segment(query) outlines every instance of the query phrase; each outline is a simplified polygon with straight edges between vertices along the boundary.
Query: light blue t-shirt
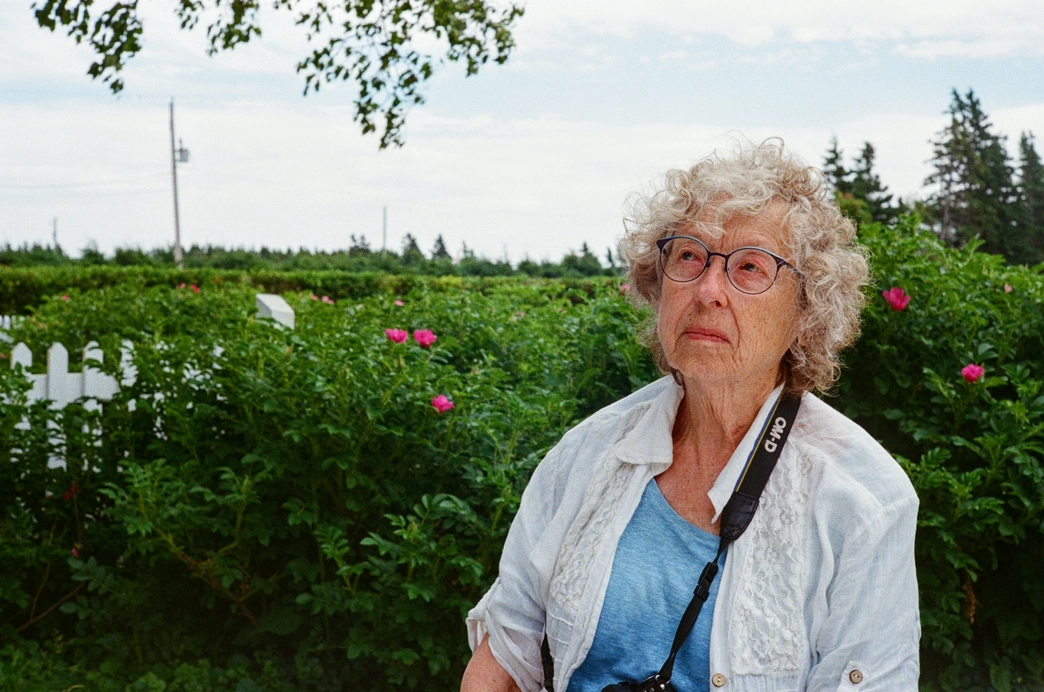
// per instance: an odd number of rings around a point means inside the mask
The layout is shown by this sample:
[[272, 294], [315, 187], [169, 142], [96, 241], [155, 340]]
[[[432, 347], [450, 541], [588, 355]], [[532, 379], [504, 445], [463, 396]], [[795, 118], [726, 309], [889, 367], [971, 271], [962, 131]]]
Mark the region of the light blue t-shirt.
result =
[[[601, 692], [604, 686], [626, 680], [638, 683], [658, 671], [667, 657], [681, 617], [691, 599], [703, 568], [717, 553], [719, 538], [692, 525], [671, 508], [652, 478], [646, 488], [639, 505], [623, 533], [617, 547], [610, 577], [592, 646], [584, 661], [571, 677], [567, 692]], [[720, 578], [719, 572], [695, 625], [678, 653], [671, 681], [677, 692], [692, 692], [709, 689], [709, 649], [711, 624]]]

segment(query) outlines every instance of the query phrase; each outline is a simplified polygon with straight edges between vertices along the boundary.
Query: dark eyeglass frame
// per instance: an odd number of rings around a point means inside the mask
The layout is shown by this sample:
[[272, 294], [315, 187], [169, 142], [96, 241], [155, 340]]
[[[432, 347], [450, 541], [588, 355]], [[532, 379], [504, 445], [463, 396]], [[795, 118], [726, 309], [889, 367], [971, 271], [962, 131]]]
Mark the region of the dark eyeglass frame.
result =
[[[684, 235], [676, 235], [663, 238], [655, 241], [660, 253], [659, 263], [662, 274], [673, 281], [680, 283], [689, 283], [698, 279], [705, 273], [711, 264], [713, 257], [718, 256], [723, 258], [725, 273], [731, 285], [738, 291], [747, 295], [759, 295], [767, 291], [774, 285], [781, 267], [785, 266], [789, 268], [802, 278], [801, 272], [788, 261], [772, 252], [764, 248], [756, 246], [745, 246], [738, 248], [727, 254], [711, 251], [704, 242], [695, 237]], [[744, 250], [757, 250], [765, 253], [774, 259], [776, 264], [775, 273], [772, 278], [772, 282], [762, 291], [754, 292], [747, 291], [737, 286], [728, 270], [730, 257]], [[691, 240], [703, 247], [707, 254], [707, 259], [701, 272], [687, 281], [673, 278], [666, 272], [664, 264], [665, 249], [668, 243], [675, 240]]]

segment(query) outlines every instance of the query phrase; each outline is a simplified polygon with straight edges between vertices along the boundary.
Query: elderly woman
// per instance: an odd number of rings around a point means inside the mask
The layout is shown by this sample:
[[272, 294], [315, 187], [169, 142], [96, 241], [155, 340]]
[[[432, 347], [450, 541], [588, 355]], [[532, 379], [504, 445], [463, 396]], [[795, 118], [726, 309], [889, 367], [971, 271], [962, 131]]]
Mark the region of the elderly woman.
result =
[[[839, 213], [818, 171], [785, 152], [781, 142], [773, 140], [702, 160], [689, 170], [670, 171], [662, 190], [640, 201], [620, 249], [629, 262], [630, 285], [656, 316], [648, 337], [654, 358], [666, 376], [600, 412], [568, 432], [535, 470], [504, 546], [499, 578], [467, 618], [473, 654], [461, 686], [465, 692], [533, 691], [592, 692], [627, 681], [621, 689], [670, 689], [662, 671], [677, 634], [681, 639], [668, 684], [680, 692], [723, 689], [738, 692], [845, 690], [902, 692], [917, 689], [919, 621], [913, 548], [918, 500], [897, 462], [865, 431], [810, 393], [829, 390], [839, 374], [838, 354], [857, 334], [867, 266], [850, 222]], [[781, 429], [774, 411], [782, 398], [800, 406], [747, 529], [718, 556], [721, 515], [762, 440]], [[678, 628], [706, 562], [723, 564], [690, 633]]]

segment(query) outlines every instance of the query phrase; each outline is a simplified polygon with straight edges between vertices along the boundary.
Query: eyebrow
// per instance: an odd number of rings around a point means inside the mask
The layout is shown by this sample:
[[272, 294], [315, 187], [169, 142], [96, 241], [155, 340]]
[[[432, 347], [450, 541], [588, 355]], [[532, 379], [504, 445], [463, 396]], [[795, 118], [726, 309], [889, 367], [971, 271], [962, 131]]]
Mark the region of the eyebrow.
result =
[[761, 247], [765, 247], [771, 240], [767, 237], [756, 234], [750, 242], [745, 242], [736, 246], [738, 247], [757, 246]]
[[[769, 247], [771, 239], [755, 232], [753, 235], [746, 238], [746, 242], [733, 245], [733, 250], [744, 247], [758, 247], [769, 250], [775, 254], [779, 254], [786, 251], [785, 249], [778, 250], [774, 250]], [[687, 235], [698, 239], [705, 243], [709, 244], [712, 239], [705, 236], [701, 237], [694, 228], [691, 232], [679, 234], [682, 235]], [[730, 234], [726, 233], [716, 240], [730, 238]]]

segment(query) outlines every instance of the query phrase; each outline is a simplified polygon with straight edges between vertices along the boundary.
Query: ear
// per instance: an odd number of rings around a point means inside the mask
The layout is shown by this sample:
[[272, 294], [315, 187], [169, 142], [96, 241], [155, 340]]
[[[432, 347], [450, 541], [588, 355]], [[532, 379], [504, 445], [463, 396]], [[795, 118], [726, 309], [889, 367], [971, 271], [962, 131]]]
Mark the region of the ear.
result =
[[681, 372], [675, 368], [672, 367], [670, 370], [670, 374], [671, 374], [676, 383], [684, 389], [685, 384], [683, 376]]

